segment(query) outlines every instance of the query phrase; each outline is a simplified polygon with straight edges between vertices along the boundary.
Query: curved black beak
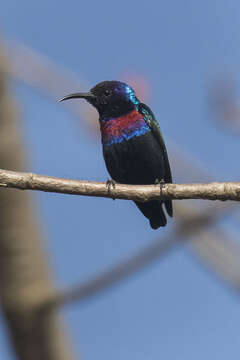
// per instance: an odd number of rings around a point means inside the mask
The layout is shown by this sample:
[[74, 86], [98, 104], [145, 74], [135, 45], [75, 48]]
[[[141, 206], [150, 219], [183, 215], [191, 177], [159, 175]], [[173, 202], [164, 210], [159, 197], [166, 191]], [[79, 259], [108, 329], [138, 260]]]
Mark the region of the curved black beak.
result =
[[95, 94], [94, 96], [91, 92], [88, 92], [84, 93], [75, 93], [67, 95], [61, 98], [59, 101], [60, 102], [71, 99], [77, 98], [81, 98], [85, 99], [89, 101], [93, 100], [95, 98]]

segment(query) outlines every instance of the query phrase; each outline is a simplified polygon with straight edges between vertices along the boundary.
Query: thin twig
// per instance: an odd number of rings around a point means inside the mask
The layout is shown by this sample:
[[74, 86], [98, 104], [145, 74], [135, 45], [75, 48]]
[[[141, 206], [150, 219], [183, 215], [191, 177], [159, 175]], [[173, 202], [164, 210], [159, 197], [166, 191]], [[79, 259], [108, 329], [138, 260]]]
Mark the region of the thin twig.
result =
[[34, 190], [67, 194], [87, 196], [102, 197], [120, 199], [139, 201], [143, 202], [155, 199], [159, 199], [163, 200], [170, 199], [196, 199], [219, 200], [240, 200], [240, 182], [214, 182], [206, 184], [165, 184], [160, 191], [159, 185], [135, 185], [117, 184], [110, 192], [105, 182], [97, 182], [83, 181], [68, 179], [52, 177], [30, 173], [19, 172], [4, 170], [0, 169], [0, 182], [3, 188], [12, 188], [24, 190]]

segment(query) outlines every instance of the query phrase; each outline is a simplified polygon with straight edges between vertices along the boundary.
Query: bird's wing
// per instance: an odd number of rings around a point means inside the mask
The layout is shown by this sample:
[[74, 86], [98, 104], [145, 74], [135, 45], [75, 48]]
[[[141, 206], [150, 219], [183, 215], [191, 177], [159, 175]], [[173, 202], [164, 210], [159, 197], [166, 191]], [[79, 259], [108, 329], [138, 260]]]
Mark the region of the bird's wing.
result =
[[[138, 110], [143, 116], [145, 121], [150, 128], [152, 132], [153, 136], [154, 136], [163, 152], [165, 171], [164, 181], [167, 183], [172, 183], [172, 178], [170, 166], [167, 152], [166, 148], [160, 128], [159, 124], [150, 108], [145, 104], [141, 103], [140, 102], [138, 109]], [[172, 216], [172, 206], [171, 201], [166, 201], [165, 204], [166, 204], [166, 208], [170, 216]]]

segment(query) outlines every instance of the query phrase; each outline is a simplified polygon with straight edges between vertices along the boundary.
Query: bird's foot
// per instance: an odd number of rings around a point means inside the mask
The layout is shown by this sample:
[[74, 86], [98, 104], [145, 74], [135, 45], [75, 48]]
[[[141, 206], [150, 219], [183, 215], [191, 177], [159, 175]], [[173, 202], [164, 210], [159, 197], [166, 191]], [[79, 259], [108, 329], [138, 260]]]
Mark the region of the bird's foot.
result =
[[160, 180], [157, 178], [156, 177], [155, 184], [156, 185], [160, 185], [160, 194], [162, 197], [162, 191], [165, 184], [166, 184], [164, 179], [163, 178]]
[[[106, 182], [106, 186], [109, 194], [111, 193], [111, 188], [114, 189], [115, 189], [116, 185], [116, 182], [113, 180], [108, 178]], [[114, 200], [115, 200], [115, 198], [111, 198]]]

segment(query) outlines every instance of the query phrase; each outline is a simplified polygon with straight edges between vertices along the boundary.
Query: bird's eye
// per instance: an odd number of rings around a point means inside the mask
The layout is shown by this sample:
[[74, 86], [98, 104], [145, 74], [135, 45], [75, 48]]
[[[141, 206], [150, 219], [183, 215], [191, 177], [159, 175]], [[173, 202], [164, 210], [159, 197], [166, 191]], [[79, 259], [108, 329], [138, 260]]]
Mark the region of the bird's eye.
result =
[[105, 95], [108, 96], [110, 95], [110, 90], [106, 89], [104, 92]]

